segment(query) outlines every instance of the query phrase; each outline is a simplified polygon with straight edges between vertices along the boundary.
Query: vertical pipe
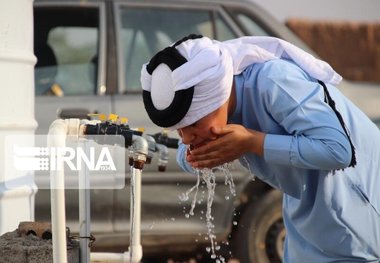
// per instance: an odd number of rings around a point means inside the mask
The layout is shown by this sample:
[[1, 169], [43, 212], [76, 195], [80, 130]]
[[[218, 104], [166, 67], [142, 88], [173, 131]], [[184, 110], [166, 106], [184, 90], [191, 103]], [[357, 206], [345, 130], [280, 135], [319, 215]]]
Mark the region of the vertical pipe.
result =
[[130, 256], [130, 262], [135, 263], [140, 262], [142, 257], [141, 234], [141, 178], [142, 170], [140, 169], [132, 168], [131, 183], [131, 227], [130, 231], [131, 239], [129, 250]]
[[[80, 240], [80, 263], [90, 263], [90, 253], [89, 242], [90, 242], [89, 238], [91, 234], [91, 226], [90, 203], [90, 178], [88, 169], [83, 160], [82, 161], [82, 169], [79, 170], [79, 214]], [[88, 154], [86, 139], [80, 139], [80, 147]]]
[[[0, 0], [0, 79], [2, 96], [0, 98], [0, 151], [4, 153], [5, 139], [7, 135], [33, 135], [34, 131], [37, 126], [34, 115], [34, 77], [33, 70], [36, 59], [33, 53], [33, 0], [21, 0], [17, 1], [7, 0]], [[30, 221], [34, 220], [34, 198], [37, 188], [34, 182], [34, 174], [30, 171], [25, 171], [22, 177], [28, 180], [20, 180], [19, 186], [17, 185], [11, 188], [7, 188], [7, 182], [17, 179], [14, 174], [6, 174], [5, 169], [5, 158], [0, 158], [0, 235], [6, 232], [16, 229], [20, 221]], [[34, 146], [34, 142], [30, 142], [30, 146]]]
[[[50, 170], [50, 181], [51, 203], [52, 236], [53, 248], [53, 263], [66, 263], [67, 261], [66, 243], [65, 200], [65, 193], [64, 170], [62, 158], [59, 158], [59, 154], [56, 150], [50, 158], [55, 160], [56, 166], [58, 168]], [[65, 121], [61, 120], [55, 120], [49, 128], [48, 141], [48, 147], [57, 149], [65, 147], [66, 143], [67, 125]]]

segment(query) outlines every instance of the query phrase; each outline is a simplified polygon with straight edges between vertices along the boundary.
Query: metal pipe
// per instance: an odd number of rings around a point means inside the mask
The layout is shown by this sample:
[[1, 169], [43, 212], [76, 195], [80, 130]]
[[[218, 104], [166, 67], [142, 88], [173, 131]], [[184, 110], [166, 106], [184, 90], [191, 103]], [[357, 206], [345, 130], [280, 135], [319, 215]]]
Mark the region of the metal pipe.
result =
[[[80, 263], [90, 263], [90, 249], [89, 245], [90, 241], [89, 237], [91, 236], [91, 232], [90, 225], [91, 227], [90, 200], [90, 178], [88, 169], [84, 168], [85, 169], [80, 169], [79, 174], [79, 222], [80, 234], [79, 232], [80, 238]], [[86, 140], [81, 138], [79, 141], [82, 148], [88, 153]], [[86, 167], [84, 164], [82, 167]]]
[[162, 172], [166, 171], [167, 162], [168, 164], [169, 154], [168, 148], [167, 146], [163, 144], [157, 143], [154, 137], [150, 135], [144, 135], [144, 138], [147, 139], [149, 152], [147, 157], [147, 161], [146, 163], [150, 164], [150, 160], [153, 155], [153, 153], [158, 151], [158, 170]]
[[148, 153], [147, 157], [146, 164], [150, 164], [154, 154], [155, 151], [156, 153], [156, 142], [153, 136], [144, 134], [144, 138], [147, 140], [148, 144]]
[[148, 154], [148, 149], [149, 149], [147, 140], [141, 136], [135, 135], [133, 135], [132, 138], [132, 143], [133, 148], [136, 153], [141, 154], [147, 156]]
[[156, 147], [157, 149], [159, 154], [158, 158], [158, 169], [161, 173], [162, 172], [166, 171], [166, 167], [168, 162], [169, 156], [169, 154], [168, 147], [162, 144], [160, 144], [156, 143]]

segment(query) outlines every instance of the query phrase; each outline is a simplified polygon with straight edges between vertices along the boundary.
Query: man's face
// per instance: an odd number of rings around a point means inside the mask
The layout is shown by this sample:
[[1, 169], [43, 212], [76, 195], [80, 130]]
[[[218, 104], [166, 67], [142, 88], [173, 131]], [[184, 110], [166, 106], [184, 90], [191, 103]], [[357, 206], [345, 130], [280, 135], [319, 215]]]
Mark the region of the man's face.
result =
[[179, 134], [181, 137], [184, 144], [190, 145], [191, 148], [194, 149], [202, 145], [206, 144], [210, 141], [214, 140], [217, 138], [211, 131], [211, 127], [222, 127], [226, 126], [227, 122], [227, 114], [228, 104], [227, 102], [216, 110], [207, 115], [193, 124], [180, 129], [178, 129]]

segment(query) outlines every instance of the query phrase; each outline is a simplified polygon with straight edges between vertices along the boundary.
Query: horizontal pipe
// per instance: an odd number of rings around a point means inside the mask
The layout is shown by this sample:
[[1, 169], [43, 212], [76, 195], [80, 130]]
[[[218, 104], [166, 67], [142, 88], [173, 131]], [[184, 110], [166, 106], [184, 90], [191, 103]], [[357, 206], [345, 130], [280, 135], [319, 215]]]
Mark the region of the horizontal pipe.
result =
[[129, 260], [130, 256], [128, 252], [120, 253], [110, 253], [96, 252], [92, 252], [90, 255], [90, 262], [93, 263], [99, 262], [106, 263], [129, 263]]

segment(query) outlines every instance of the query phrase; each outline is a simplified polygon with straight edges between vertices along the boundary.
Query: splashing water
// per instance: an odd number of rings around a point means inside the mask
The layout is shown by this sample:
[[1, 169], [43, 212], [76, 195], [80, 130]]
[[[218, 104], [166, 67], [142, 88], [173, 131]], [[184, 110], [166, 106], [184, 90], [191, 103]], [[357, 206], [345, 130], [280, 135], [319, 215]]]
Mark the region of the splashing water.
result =
[[255, 177], [254, 173], [252, 173], [249, 162], [248, 161], [246, 157], [244, 155], [242, 158], [246, 164], [246, 169], [247, 167], [250, 177], [251, 175], [252, 181], [255, 181]]
[[[207, 201], [206, 220], [207, 234], [209, 238], [211, 245], [211, 256], [212, 258], [215, 254], [215, 236], [213, 233], [214, 224], [212, 223], [213, 219], [211, 212], [211, 209], [213, 201], [216, 183], [215, 182], [215, 175], [212, 170], [208, 169], [203, 169], [201, 172], [203, 181], [204, 181], [208, 190]], [[199, 174], [200, 171], [198, 169], [197, 173]]]
[[197, 181], [195, 185], [180, 196], [179, 197], [181, 201], [187, 201], [189, 198], [189, 194], [193, 191], [195, 190], [195, 193], [192, 201], [191, 208], [188, 216], [186, 213], [186, 217], [189, 218], [189, 214], [190, 215], [194, 215], [194, 211], [197, 199], [198, 190], [200, 182], [200, 179], [199, 170], [197, 170]]
[[[236, 192], [234, 183], [232, 175], [230, 171], [231, 163], [227, 163], [212, 169], [197, 169], [195, 170], [197, 178], [196, 184], [191, 188], [184, 193], [179, 196], [180, 201], [185, 201], [189, 200], [190, 194], [194, 191], [194, 195], [192, 200], [190, 209], [189, 213], [186, 213], [185, 216], [187, 218], [194, 215], [194, 211], [197, 201], [198, 189], [201, 182], [206, 185], [207, 189], [207, 209], [205, 215], [206, 221], [207, 233], [206, 240], [210, 240], [211, 247], [207, 247], [206, 251], [211, 254], [211, 258], [216, 260], [216, 262], [223, 263], [226, 261], [222, 256], [217, 256], [215, 251], [219, 251], [220, 247], [215, 240], [216, 237], [213, 230], [214, 228], [212, 213], [211, 214], [215, 190], [216, 185], [215, 174], [214, 172], [218, 171], [223, 173], [225, 177], [225, 183], [229, 188], [231, 196], [236, 196]], [[203, 199], [204, 190], [202, 192], [202, 196], [200, 201], [198, 201], [199, 205]], [[228, 200], [230, 196], [226, 196], [226, 200]], [[200, 214], [204, 214], [202, 210]]]

